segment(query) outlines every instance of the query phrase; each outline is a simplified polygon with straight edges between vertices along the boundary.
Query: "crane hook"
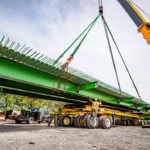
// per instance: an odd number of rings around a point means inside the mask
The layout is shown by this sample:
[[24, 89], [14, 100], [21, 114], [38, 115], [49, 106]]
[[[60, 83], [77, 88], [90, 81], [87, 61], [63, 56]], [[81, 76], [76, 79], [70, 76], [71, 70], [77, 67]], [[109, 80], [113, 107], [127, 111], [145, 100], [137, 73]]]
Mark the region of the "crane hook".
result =
[[103, 0], [98, 0], [99, 12], [99, 14], [103, 14], [103, 5], [101, 4], [103, 4], [102, 1]]

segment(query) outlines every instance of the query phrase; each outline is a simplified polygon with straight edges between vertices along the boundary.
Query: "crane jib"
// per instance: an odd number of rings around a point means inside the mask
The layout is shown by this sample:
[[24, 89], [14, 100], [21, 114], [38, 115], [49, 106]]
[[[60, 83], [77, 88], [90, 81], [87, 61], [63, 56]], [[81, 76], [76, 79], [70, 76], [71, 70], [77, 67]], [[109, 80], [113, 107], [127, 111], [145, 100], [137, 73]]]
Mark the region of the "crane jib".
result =
[[137, 26], [138, 27], [143, 24], [144, 20], [143, 19], [145, 18], [141, 18], [140, 13], [138, 15], [138, 11], [137, 13], [134, 8], [130, 5], [130, 3], [125, 0], [118, 0], [118, 1], [128, 14]]

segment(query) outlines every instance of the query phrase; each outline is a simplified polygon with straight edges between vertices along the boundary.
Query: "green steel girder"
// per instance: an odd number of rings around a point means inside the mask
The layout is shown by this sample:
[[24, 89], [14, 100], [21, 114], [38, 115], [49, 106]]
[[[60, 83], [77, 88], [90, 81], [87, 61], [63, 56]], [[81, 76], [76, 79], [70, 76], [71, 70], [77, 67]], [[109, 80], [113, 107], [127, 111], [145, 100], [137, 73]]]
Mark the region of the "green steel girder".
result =
[[126, 99], [120, 99], [120, 102], [127, 102], [128, 103], [133, 102], [133, 98], [128, 98]]
[[77, 85], [68, 89], [65, 90], [67, 91], [74, 92], [78, 92], [77, 93], [81, 90], [94, 89], [98, 87], [98, 83], [97, 82], [93, 82], [91, 83], [90, 83], [82, 85]]
[[[26, 55], [26, 53], [20, 53], [20, 50], [18, 51], [10, 49], [8, 49], [4, 43], [3, 45], [3, 41], [0, 46], [0, 56], [16, 62], [20, 64], [24, 64], [27, 66], [43, 72], [44, 73], [48, 73], [49, 75], [53, 75], [56, 77], [61, 77], [70, 81], [77, 84], [82, 85], [90, 83], [96, 81], [98, 81], [98, 88], [95, 89], [101, 92], [110, 95], [115, 96], [119, 98], [127, 98], [132, 96], [122, 91], [120, 94], [119, 90], [101, 81], [87, 75], [82, 72], [72, 68], [68, 68], [68, 70], [67, 72], [63, 72], [61, 69], [61, 65], [63, 65], [60, 63], [54, 67], [51, 65], [46, 63], [41, 62], [38, 60], [34, 59], [33, 55], [36, 53], [36, 55], [40, 53], [34, 52], [30, 53], [30, 57]], [[50, 58], [47, 60], [51, 62], [51, 64], [55, 61], [54, 60]], [[143, 102], [142, 100], [142, 104], [145, 104], [144, 100]], [[31, 58], [32, 55], [33, 58]]]
[[96, 82], [91, 83], [82, 85], [80, 85], [80, 90], [93, 89], [98, 87], [98, 83]]
[[150, 105], [150, 104], [147, 104], [143, 105], [138, 105], [138, 107], [149, 107]]
[[[83, 100], [82, 103], [78, 100], [76, 99], [68, 99], [64, 97], [64, 98], [62, 97], [51, 95], [40, 93], [33, 92], [24, 90], [23, 91], [19, 89], [9, 89], [5, 88], [7, 89], [4, 88], [4, 93], [7, 93], [17, 95], [32, 97], [37, 98], [49, 100], [54, 100], [60, 102], [60, 101], [62, 102], [66, 102], [67, 100], [67, 103], [76, 103], [80, 105], [83, 104]], [[101, 102], [103, 103], [103, 107], [104, 106], [107, 108], [109, 108], [122, 111], [129, 111], [138, 110], [136, 109], [130, 108], [126, 106], [120, 106], [119, 104], [119, 106], [115, 104], [106, 102], [106, 101]], [[86, 103], [87, 105], [87, 102]]]
[[[9, 84], [9, 81], [7, 81], [9, 85], [7, 86], [14, 86], [15, 89], [16, 83], [21, 83], [20, 87], [21, 88], [25, 88], [23, 84], [22, 83], [25, 83], [31, 86], [31, 85], [35, 85], [39, 87], [44, 87], [47, 89], [57, 89], [58, 87], [58, 77], [51, 75], [35, 69], [33, 68], [28, 67], [22, 64], [19, 64], [10, 60], [4, 58], [0, 58], [0, 78], [3, 79], [10, 79], [16, 81], [15, 83], [11, 84]], [[94, 90], [90, 89], [87, 91], [88, 90], [83, 90], [79, 91], [78, 95], [80, 96], [84, 96], [96, 98], [108, 101], [107, 100], [115, 98], [114, 96], [101, 92]], [[68, 89], [72, 87], [78, 85], [74, 83], [69, 81], [62, 78], [60, 78], [59, 88], [67, 93], [66, 89]], [[77, 93], [75, 92], [70, 92], [74, 95]]]
[[143, 101], [138, 99], [132, 98], [128, 98], [124, 99], [121, 99], [118, 101], [122, 102], [134, 104], [139, 107], [141, 107], [141, 104], [143, 104]]
[[65, 98], [66, 100], [73, 99], [75, 101], [86, 102], [87, 100], [87, 98], [82, 97], [74, 94], [74, 95], [71, 93], [67, 93], [64, 91], [59, 92], [55, 91], [52, 89], [38, 86], [34, 85], [21, 82], [17, 82], [12, 80], [4, 79], [0, 79], [1, 83], [0, 81], [0, 86], [4, 88], [5, 90], [5, 91], [2, 92], [4, 92], [7, 90], [5, 89], [9, 89], [12, 90], [25, 92], [29, 93], [30, 91], [30, 95], [32, 98], [33, 94], [41, 95], [45, 95], [51, 97], [49, 96], [54, 97], [58, 97], [63, 99]]
[[51, 95], [46, 94], [42, 93], [38, 93], [24, 90], [16, 89], [9, 89], [5, 88], [7, 89], [4, 88], [3, 92], [6, 93], [16, 95], [31, 97], [32, 99], [32, 97], [41, 99], [50, 100], [61, 102], [74, 103], [80, 103], [80, 101], [76, 99], [63, 97]]
[[144, 117], [142, 118], [146, 119], [150, 120], [150, 115], [140, 115], [140, 117]]
[[[19, 64], [13, 61], [4, 58], [0, 58], [0, 86], [6, 89], [18, 89], [15, 91], [17, 91], [21, 90], [30, 92], [32, 97], [32, 93], [38, 93], [45, 94], [49, 96], [58, 96], [63, 99], [64, 102], [70, 102], [69, 99], [73, 99], [78, 101], [87, 102], [89, 97], [100, 99], [104, 101], [108, 101], [112, 99], [117, 99], [115, 96], [107, 94], [103, 92], [98, 91], [94, 89], [84, 89], [79, 91], [79, 93], [73, 92], [69, 92], [65, 89], [68, 89], [74, 86], [78, 85], [70, 81], [60, 78], [60, 83], [59, 83], [58, 82], [58, 77], [51, 75], [48, 74], [38, 70], [26, 66], [22, 64]], [[136, 108], [132, 105], [130, 105], [126, 103], [122, 104], [118, 107], [126, 106], [132, 108]], [[61, 90], [64, 92], [57, 92], [52, 89], [58, 89], [58, 83], [59, 85], [59, 90]], [[90, 84], [92, 85], [85, 85], [82, 87], [91, 87], [95, 84]]]
[[[114, 104], [121, 108], [125, 107], [130, 108], [135, 110], [138, 106], [140, 109], [145, 107], [140, 107], [140, 105], [144, 105], [148, 103], [141, 100], [135, 98], [135, 97], [131, 99], [132, 96], [124, 92], [120, 92], [115, 88], [111, 86], [93, 78], [79, 71], [72, 68], [68, 68], [68, 72], [64, 72], [60, 69], [61, 63], [54, 67], [51, 65], [42, 62], [35, 58], [36, 55], [41, 55], [37, 57], [40, 58], [45, 56], [35, 52], [30, 53], [28, 57], [23, 51], [21, 55], [20, 51], [9, 49], [2, 42], [0, 46], [0, 88], [4, 88], [3, 92], [28, 96], [32, 96], [41, 98], [50, 99], [52, 98], [56, 100], [61, 100], [65, 102], [77, 101], [84, 102], [88, 102], [88, 97], [100, 99], [104, 102], [109, 102]], [[49, 58], [52, 65], [53, 60]], [[32, 59], [31, 55], [34, 55]], [[97, 80], [99, 82], [93, 82]]]
[[116, 103], [120, 104], [118, 103], [121, 103], [116, 99], [113, 99], [109, 100], [109, 102]]
[[3, 93], [3, 88], [0, 88], [0, 93]]

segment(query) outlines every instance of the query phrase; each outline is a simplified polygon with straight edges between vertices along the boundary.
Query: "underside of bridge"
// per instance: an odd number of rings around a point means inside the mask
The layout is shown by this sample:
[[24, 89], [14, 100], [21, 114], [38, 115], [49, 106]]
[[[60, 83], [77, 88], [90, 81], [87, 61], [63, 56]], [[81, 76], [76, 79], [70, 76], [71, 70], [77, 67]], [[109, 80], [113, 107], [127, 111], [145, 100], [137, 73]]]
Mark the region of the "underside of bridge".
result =
[[[60, 63], [54, 67], [53, 64], [54, 60], [38, 53], [35, 50], [34, 52], [28, 47], [19, 48], [21, 47], [18, 43], [15, 47], [13, 43], [9, 43], [9, 38], [5, 42], [3, 37], [0, 43], [0, 91], [4, 93], [8, 93], [13, 94], [39, 98], [64, 102], [69, 103], [89, 103], [88, 98], [94, 98], [102, 100], [103, 104], [109, 107], [117, 109], [128, 110], [143, 110], [147, 108], [149, 104], [131, 95], [124, 92], [121, 92], [117, 89], [103, 82], [89, 76], [79, 71], [72, 68], [68, 68], [67, 71], [62, 71], [61, 67], [61, 63]], [[40, 59], [45, 57], [47, 59]]]

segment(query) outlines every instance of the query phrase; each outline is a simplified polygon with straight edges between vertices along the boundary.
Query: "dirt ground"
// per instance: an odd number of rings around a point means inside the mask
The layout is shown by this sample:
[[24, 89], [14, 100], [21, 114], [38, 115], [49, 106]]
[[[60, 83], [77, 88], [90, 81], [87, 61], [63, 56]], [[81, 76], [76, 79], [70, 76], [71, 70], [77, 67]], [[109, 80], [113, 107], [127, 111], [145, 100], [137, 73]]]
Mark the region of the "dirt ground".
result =
[[150, 128], [142, 129], [141, 127], [129, 126], [117, 126], [110, 129], [87, 129], [71, 128], [73, 127], [68, 128], [58, 127], [60, 128], [51, 127], [47, 127], [47, 124], [34, 124], [30, 125], [26, 124], [15, 124], [12, 122], [0, 122], [0, 150], [150, 150]]

